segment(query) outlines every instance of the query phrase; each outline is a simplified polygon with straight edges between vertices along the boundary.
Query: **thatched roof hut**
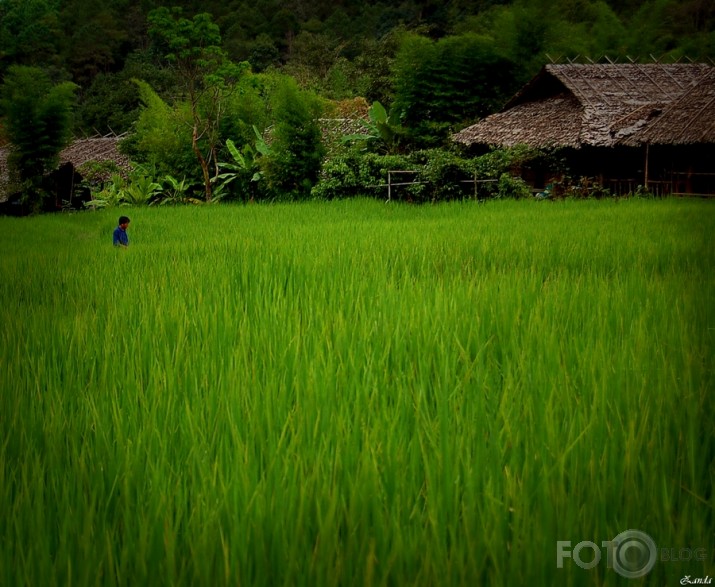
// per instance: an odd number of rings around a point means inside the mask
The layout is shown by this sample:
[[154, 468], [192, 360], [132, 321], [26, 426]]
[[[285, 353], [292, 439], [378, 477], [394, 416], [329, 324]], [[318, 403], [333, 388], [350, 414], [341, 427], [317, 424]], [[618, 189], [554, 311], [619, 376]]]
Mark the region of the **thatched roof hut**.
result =
[[[701, 64], [574, 64], [548, 65], [504, 106], [501, 112], [494, 114], [454, 135], [453, 140], [466, 145], [508, 147], [524, 144], [534, 147], [554, 147], [562, 149], [572, 177], [594, 177], [604, 187], [619, 193], [633, 190], [639, 185], [658, 193], [715, 194], [715, 178], [711, 168], [715, 150], [715, 67]], [[549, 170], [540, 170], [541, 182], [548, 181]]]
[[654, 112], [651, 118], [641, 131], [619, 139], [619, 144], [634, 146], [641, 144], [662, 145], [682, 145], [715, 144], [715, 68], [711, 68], [708, 72], [692, 86], [688, 87], [684, 93], [658, 112]]
[[[122, 137], [111, 136], [80, 139], [74, 141], [60, 153], [58, 168], [48, 175], [52, 183], [55, 196], [54, 208], [61, 207], [64, 201], [71, 201], [77, 196], [80, 181], [90, 175], [94, 181], [107, 181], [113, 172], [118, 172], [123, 175], [127, 175], [131, 168], [130, 162], [127, 156], [119, 152], [118, 144]], [[1, 147], [0, 152], [0, 203], [11, 198], [11, 188], [7, 161], [10, 151], [9, 147]], [[88, 169], [93, 164], [97, 164], [93, 170]]]
[[[523, 144], [539, 147], [547, 146], [579, 148], [586, 146], [596, 147], [643, 144], [649, 137], [669, 141], [674, 127], [682, 129], [685, 122], [692, 122], [704, 108], [714, 108], [707, 98], [711, 97], [715, 80], [712, 66], [700, 64], [553, 64], [545, 66], [537, 76], [509, 101], [501, 111], [454, 135], [454, 140], [467, 145], [482, 144], [506, 147]], [[659, 118], [667, 112], [669, 116], [660, 123]], [[695, 93], [701, 98], [690, 98]]]
[[[89, 163], [101, 163], [108, 162], [113, 163], [121, 172], [128, 173], [131, 168], [130, 162], [127, 156], [119, 152], [118, 144], [122, 137], [99, 137], [74, 140], [69, 146], [62, 150], [59, 157], [60, 161], [58, 167], [70, 163], [77, 170]], [[8, 180], [8, 170], [7, 161], [10, 151], [10, 147], [0, 147], [0, 185], [6, 184]]]
[[111, 137], [98, 137], [75, 140], [60, 153], [60, 165], [71, 163], [75, 169], [80, 170], [88, 163], [94, 163], [111, 162], [122, 172], [126, 173], [130, 171], [131, 167], [129, 160], [127, 156], [119, 152], [118, 148], [118, 144], [121, 138], [113, 136]]

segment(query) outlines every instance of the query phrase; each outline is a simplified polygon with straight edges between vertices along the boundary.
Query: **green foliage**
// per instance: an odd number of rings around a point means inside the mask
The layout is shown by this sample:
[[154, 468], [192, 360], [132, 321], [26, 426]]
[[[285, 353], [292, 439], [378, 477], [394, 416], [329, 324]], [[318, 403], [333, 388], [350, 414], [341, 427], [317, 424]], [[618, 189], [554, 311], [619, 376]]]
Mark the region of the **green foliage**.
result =
[[89, 190], [90, 195], [101, 191], [108, 182], [109, 178], [116, 176], [121, 176], [122, 171], [114, 161], [108, 160], [103, 161], [88, 161], [79, 166], [77, 170], [82, 177], [81, 186]]
[[74, 81], [86, 86], [100, 73], [121, 69], [120, 63], [124, 58], [129, 35], [128, 28], [122, 19], [127, 7], [121, 7], [118, 2], [106, 1], [98, 4], [95, 0], [65, 0], [61, 19], [65, 28], [64, 59]]
[[387, 192], [387, 171], [395, 169], [407, 170], [412, 168], [413, 164], [407, 156], [393, 155], [381, 155], [374, 153], [367, 153], [352, 150], [330, 158], [323, 166], [318, 184], [312, 190], [312, 195], [317, 198], [328, 199], [339, 199], [360, 196], [368, 196], [385, 199]]
[[324, 152], [320, 128], [317, 121], [322, 106], [315, 95], [300, 90], [292, 78], [281, 78], [272, 97], [272, 106], [275, 123], [272, 136], [271, 151], [263, 160], [265, 175], [271, 190], [276, 198], [303, 199], [310, 195], [310, 190], [317, 181]]
[[464, 159], [448, 151], [440, 149], [427, 150], [413, 154], [413, 160], [419, 165], [416, 180], [420, 182], [419, 198], [424, 201], [441, 201], [459, 199], [472, 196], [474, 190], [473, 184], [463, 183], [466, 181], [471, 180], [475, 177], [474, 168], [474, 161], [470, 159]]
[[[565, 174], [557, 184], [557, 192], [560, 197], [575, 199], [581, 199], [602, 198], [611, 197], [613, 194], [599, 182], [597, 178], [584, 176], [573, 177]], [[636, 194], [640, 196], [644, 193], [643, 186], [638, 186]]]
[[355, 143], [364, 142], [367, 148], [375, 152], [394, 154], [399, 150], [399, 138], [402, 130], [399, 124], [399, 119], [394, 109], [388, 114], [384, 107], [381, 103], [376, 101], [372, 105], [368, 111], [369, 121], [359, 120], [369, 133], [365, 134], [357, 134], [347, 135], [343, 137], [343, 141], [347, 143]]
[[[169, 62], [175, 65], [191, 117], [191, 146], [201, 169], [205, 201], [210, 202], [212, 198], [212, 189], [218, 170], [218, 150], [220, 142], [220, 129], [225, 97], [235, 88], [235, 83], [248, 68], [248, 64], [235, 65], [231, 62], [221, 47], [221, 39], [219, 28], [208, 13], [197, 14], [191, 20], [183, 17], [181, 8], [168, 9], [158, 8], [149, 14], [150, 32], [157, 48]], [[211, 166], [215, 171], [212, 177]]]
[[166, 175], [163, 180], [162, 191], [160, 197], [154, 201], [162, 205], [175, 205], [193, 203], [198, 201], [188, 195], [192, 184], [184, 177], [180, 180], [170, 175]]
[[553, 165], [558, 165], [557, 156], [549, 151], [538, 149], [524, 145], [519, 145], [511, 148], [497, 149], [492, 149], [487, 153], [473, 159], [474, 170], [480, 178], [487, 179], [496, 179], [500, 178], [502, 174], [507, 173], [513, 175], [519, 174], [523, 168], [531, 162], [546, 157], [553, 160]]
[[44, 175], [58, 164], [60, 152], [70, 139], [71, 122], [76, 86], [69, 82], [53, 85], [45, 72], [37, 68], [25, 66], [12, 66], [8, 71], [1, 90], [0, 109], [4, 116], [7, 137], [11, 143], [8, 162], [11, 178], [29, 206], [36, 210], [40, 208], [45, 194], [42, 185]]
[[[256, 141], [255, 127], [262, 131], [272, 124], [268, 95], [270, 94], [272, 85], [271, 76], [246, 72], [236, 83], [233, 91], [223, 96], [223, 102], [222, 107], [226, 110], [220, 121], [220, 139], [225, 144], [226, 139], [231, 138], [237, 145], [252, 144]], [[221, 153], [224, 159], [231, 155], [225, 153]]]
[[165, 193], [162, 184], [155, 180], [156, 170], [142, 165], [136, 165], [126, 179], [119, 174], [113, 174], [109, 181], [103, 183], [101, 190], [97, 192], [93, 191], [91, 195], [91, 200], [85, 203], [86, 208], [95, 209], [123, 206], [130, 206], [134, 207], [151, 205], [168, 199], [175, 203], [186, 203], [183, 197], [188, 184], [184, 180], [178, 182], [168, 175], [165, 179], [172, 187]]
[[[432, 0], [416, 0], [398, 5], [352, 2], [302, 2], [282, 6], [266, 1], [179, 3], [182, 8], [170, 8], [172, 2], [109, 0], [98, 5], [92, 0], [6, 0], [0, 3], [0, 76], [13, 64], [43, 66], [54, 83], [71, 78], [81, 86], [76, 132], [83, 134], [129, 131], [140, 116], [140, 93], [132, 78], [143, 79], [167, 104], [176, 123], [147, 125], [147, 116], [137, 127], [154, 127], [155, 137], [142, 130], [133, 157], [159, 166], [162, 173], [204, 183], [204, 199], [211, 199], [219, 162], [232, 159], [224, 144], [231, 137], [239, 150], [253, 143], [253, 124], [263, 132], [274, 123], [272, 106], [266, 104], [281, 73], [292, 75], [300, 88], [334, 100], [359, 96], [386, 106], [394, 115], [385, 129], [371, 119], [369, 149], [387, 153], [445, 146], [450, 132], [496, 110], [551, 57], [560, 61], [575, 57], [600, 59], [604, 53], [623, 61], [627, 53], [639, 61], [657, 58], [705, 60], [715, 58], [715, 4], [698, 0], [628, 0], [621, 2], [598, 0], [530, 0], [436, 3]], [[314, 172], [296, 183], [297, 168], [288, 173], [292, 157], [284, 157], [281, 173], [273, 163], [271, 186], [276, 194], [286, 186], [290, 197], [304, 197], [315, 178]], [[228, 54], [236, 61], [249, 60], [261, 76], [248, 73], [248, 64], [229, 61]], [[293, 175], [285, 184], [277, 176]], [[173, 133], [180, 137], [179, 145], [173, 145]], [[233, 192], [241, 182], [232, 182]]]
[[226, 146], [233, 162], [219, 162], [219, 168], [223, 171], [215, 177], [216, 184], [215, 189], [222, 193], [226, 192], [230, 184], [233, 184], [233, 190], [243, 200], [260, 198], [260, 190], [255, 184], [264, 178], [260, 165], [260, 157], [270, 155], [270, 148], [265, 142], [255, 125], [254, 130], [256, 137], [255, 148], [246, 142], [240, 151], [231, 139], [226, 140]]
[[176, 81], [174, 73], [171, 69], [157, 66], [149, 61], [149, 57], [146, 53], [135, 53], [126, 63], [122, 71], [116, 73], [110, 72], [98, 74], [86, 90], [77, 112], [77, 125], [87, 136], [96, 132], [106, 134], [113, 132], [119, 134], [130, 131], [140, 114], [142, 102], [138, 86], [134, 81], [138, 79], [148, 84], [160, 95], [166, 95], [174, 91]]
[[[511, 149], [497, 149], [477, 158], [464, 158], [457, 154], [443, 149], [434, 149], [415, 152], [409, 155], [387, 156], [353, 150], [330, 158], [323, 167], [319, 182], [311, 192], [317, 198], [334, 199], [361, 196], [387, 198], [387, 171], [410, 171], [410, 174], [392, 176], [392, 183], [415, 182], [411, 186], [393, 186], [394, 198], [421, 202], [434, 202], [461, 199], [493, 197], [521, 198], [532, 194], [527, 185], [518, 175], [529, 163], [551, 156], [548, 152], [524, 147], [518, 147]], [[494, 180], [490, 183], [474, 185], [475, 180]]]
[[410, 207], [365, 200], [258, 206], [143, 208], [129, 211], [131, 247], [118, 252], [110, 244], [119, 211], [0, 220], [0, 572], [2, 586], [143, 587], [400, 587], [649, 587], [678, 585], [680, 578], [713, 576], [712, 559], [659, 561], [645, 578], [629, 581], [608, 566], [605, 547], [599, 565], [587, 571], [567, 558], [559, 569], [554, 554], [558, 540], [610, 540], [625, 528], [642, 528], [661, 546], [712, 547], [715, 380], [713, 365], [715, 278], [715, 206], [705, 200], [568, 201], [546, 206], [523, 200]]
[[397, 55], [394, 67], [395, 99], [392, 107], [398, 112], [408, 138], [418, 147], [441, 145], [454, 125], [486, 115], [499, 108], [515, 89], [515, 64], [498, 52], [489, 38], [468, 34], [443, 39], [437, 42], [415, 35], [409, 35], [404, 38]]
[[158, 197], [162, 190], [161, 184], [155, 181], [154, 174], [149, 170], [138, 165], [130, 176], [129, 180], [123, 190], [121, 195], [122, 205], [131, 206], [142, 206], [149, 205]]
[[121, 149], [135, 161], [154, 167], [159, 175], [171, 175], [177, 177], [187, 176], [193, 181], [199, 182], [201, 178], [200, 172], [197, 168], [195, 156], [191, 148], [191, 114], [186, 103], [179, 102], [172, 107], [159, 97], [148, 83], [135, 80], [143, 106], [135, 125], [133, 133], [121, 143]]
[[[580, 55], [597, 59], [605, 53], [623, 59], [627, 53], [638, 60], [650, 60], [649, 56], [688, 57], [700, 61], [714, 57], [715, 4], [702, 0], [559, 0], [461, 1], [443, 4], [432, 0], [415, 0], [397, 5], [371, 2], [303, 2], [283, 6], [268, 0], [223, 2], [208, 0], [193, 2], [107, 0], [99, 4], [94, 0], [3, 0], [0, 4], [0, 76], [12, 63], [53, 68], [62, 79], [71, 79], [83, 87], [82, 97], [89, 99], [89, 114], [113, 113], [100, 102], [113, 94], [106, 78], [122, 71], [135, 53], [149, 50], [156, 56], [170, 56], [172, 66], [178, 68], [182, 59], [198, 57], [209, 63], [218, 55], [213, 48], [227, 53], [235, 61], [249, 60], [256, 72], [277, 68], [294, 75], [300, 84], [334, 100], [356, 95], [391, 105], [395, 87], [390, 71], [397, 51], [397, 41], [406, 31], [419, 32], [437, 40], [472, 32], [487, 38], [496, 49], [518, 65], [517, 80], [523, 83], [545, 63], [548, 54], [559, 59]], [[94, 117], [92, 126], [122, 128], [121, 115], [109, 122]], [[116, 90], [115, 100], [129, 99], [123, 90]], [[98, 86], [89, 91], [96, 77], [106, 77]], [[176, 3], [184, 9], [169, 8]], [[214, 47], [206, 54], [202, 48]]]
[[500, 197], [512, 198], [515, 199], [526, 198], [531, 196], [531, 192], [528, 185], [519, 177], [514, 176], [504, 173], [499, 177], [498, 186], [498, 192]]
[[0, 4], [0, 77], [4, 75], [10, 65], [45, 66], [60, 63], [59, 46], [61, 42], [61, 29], [55, 4], [52, 0], [3, 0]]
[[192, 19], [184, 18], [182, 8], [178, 7], [171, 8], [161, 7], [150, 12], [148, 16], [149, 33], [159, 53], [165, 56], [168, 61], [174, 63], [184, 76], [193, 80], [200, 80], [203, 76], [202, 70], [215, 68], [222, 60], [220, 28], [214, 23], [210, 14], [202, 13], [195, 15]]
[[119, 173], [115, 173], [110, 177], [109, 181], [103, 182], [101, 189], [99, 191], [91, 190], [91, 199], [83, 204], [88, 208], [94, 210], [105, 208], [119, 207], [123, 201], [123, 192], [126, 185], [125, 179]]

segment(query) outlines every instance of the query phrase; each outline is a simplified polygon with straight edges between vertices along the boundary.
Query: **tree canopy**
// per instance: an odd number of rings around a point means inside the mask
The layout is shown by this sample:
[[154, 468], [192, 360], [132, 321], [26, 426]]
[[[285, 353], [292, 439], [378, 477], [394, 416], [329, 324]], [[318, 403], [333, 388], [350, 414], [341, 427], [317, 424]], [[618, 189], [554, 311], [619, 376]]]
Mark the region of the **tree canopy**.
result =
[[[133, 131], [137, 135], [128, 147], [136, 157], [193, 177], [186, 155], [199, 165], [205, 200], [209, 200], [226, 156], [226, 140], [235, 141], [236, 149], [253, 149], [254, 126], [262, 133], [269, 127], [278, 148], [261, 163], [269, 181], [303, 198], [318, 169], [319, 145], [294, 167], [292, 148], [321, 140], [318, 131], [307, 119], [346, 100], [358, 98], [384, 106], [394, 124], [393, 148], [428, 148], [443, 145], [451, 132], [497, 110], [547, 62], [571, 59], [652, 61], [689, 59], [699, 61], [715, 59], [715, 3], [700, 0], [407, 0], [398, 4], [377, 0], [227, 0], [105, 0], [99, 8], [94, 0], [3, 0], [0, 4], [0, 75], [11, 88], [29, 67], [39, 72], [28, 96], [7, 89], [0, 127], [0, 143], [22, 141], [11, 118], [31, 100], [55, 100], [45, 111], [57, 119], [37, 128], [71, 128], [75, 135]], [[71, 89], [76, 88], [77, 106], [74, 120], [69, 115]], [[179, 147], [162, 155], [160, 145], [177, 140]], [[59, 144], [64, 133], [46, 141], [47, 146]], [[296, 119], [301, 122], [296, 135], [290, 128]], [[298, 179], [298, 166], [308, 175]], [[168, 134], [151, 137], [159, 129]]]
[[70, 82], [54, 84], [42, 70], [34, 67], [14, 65], [7, 71], [0, 93], [0, 111], [4, 116], [7, 136], [11, 143], [11, 148], [8, 163], [15, 188], [32, 208], [39, 208], [45, 195], [42, 184], [44, 174], [57, 164], [60, 152], [70, 139], [71, 121], [71, 109], [76, 86]]

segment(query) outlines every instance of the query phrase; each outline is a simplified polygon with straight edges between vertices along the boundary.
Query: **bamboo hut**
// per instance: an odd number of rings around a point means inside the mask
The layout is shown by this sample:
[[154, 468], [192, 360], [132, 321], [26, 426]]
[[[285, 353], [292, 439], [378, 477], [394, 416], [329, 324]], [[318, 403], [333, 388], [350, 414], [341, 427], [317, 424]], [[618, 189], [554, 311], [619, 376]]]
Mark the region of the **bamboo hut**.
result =
[[499, 113], [494, 114], [454, 135], [454, 140], [465, 145], [509, 147], [521, 144], [542, 148], [549, 147], [561, 149], [567, 160], [572, 174], [597, 178], [603, 186], [618, 192], [631, 190], [640, 184], [657, 193], [690, 193], [715, 194], [715, 176], [708, 165], [715, 153], [715, 68], [702, 64], [610, 64], [554, 64], [545, 66], [538, 75], [513, 97]]
[[[53, 201], [47, 203], [48, 209], [61, 209], [65, 203], [76, 206], [81, 205], [82, 200], [88, 197], [87, 189], [82, 187], [81, 183], [90, 172], [90, 168], [93, 164], [99, 164], [91, 172], [95, 180], [105, 181], [109, 179], [113, 169], [126, 176], [131, 168], [129, 159], [118, 150], [118, 144], [122, 137], [112, 136], [80, 139], [74, 141], [59, 154], [59, 166], [46, 177], [46, 184], [50, 185], [55, 197]], [[3, 206], [0, 213], [23, 213], [22, 208], [14, 203], [7, 162], [10, 147], [2, 147], [0, 151], [0, 202]]]

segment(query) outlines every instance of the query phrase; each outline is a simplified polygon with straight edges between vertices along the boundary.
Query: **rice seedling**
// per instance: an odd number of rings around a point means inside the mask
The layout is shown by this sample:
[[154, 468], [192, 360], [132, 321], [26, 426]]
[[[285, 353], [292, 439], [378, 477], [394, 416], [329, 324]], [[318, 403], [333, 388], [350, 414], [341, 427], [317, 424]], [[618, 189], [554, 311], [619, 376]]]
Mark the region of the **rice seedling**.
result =
[[713, 573], [715, 450], [713, 411], [715, 207], [698, 201], [501, 202], [414, 207], [359, 201], [291, 205], [129, 209], [131, 247], [117, 251], [110, 245], [115, 213], [106, 211], [23, 219], [0, 218], [0, 545], [0, 585], [463, 585], [490, 584], [626, 585], [629, 581], [602, 562], [587, 571], [568, 558], [557, 568], [557, 541], [605, 541], [632, 527], [647, 532], [661, 548], [705, 548], [707, 559], [664, 561], [662, 551], [646, 580], [661, 584]]

